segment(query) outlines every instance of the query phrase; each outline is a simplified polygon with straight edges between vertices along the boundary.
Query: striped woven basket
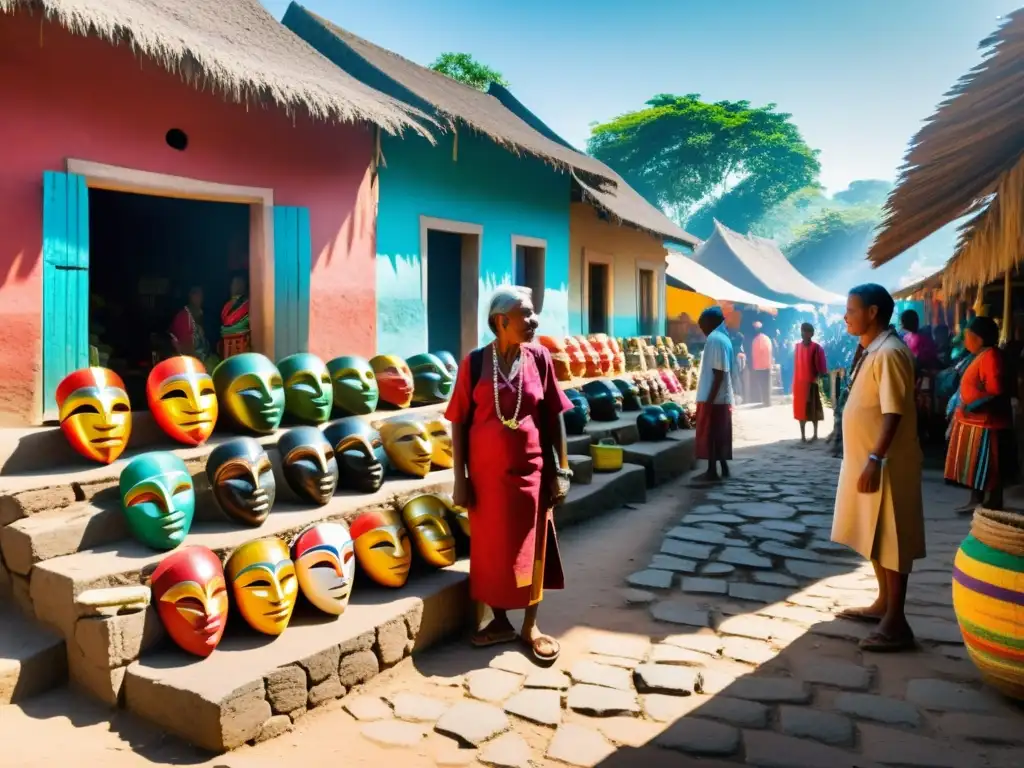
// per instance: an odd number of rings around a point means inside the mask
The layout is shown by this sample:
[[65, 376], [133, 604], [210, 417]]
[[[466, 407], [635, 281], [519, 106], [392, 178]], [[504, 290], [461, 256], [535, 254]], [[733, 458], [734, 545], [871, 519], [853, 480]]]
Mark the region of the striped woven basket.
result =
[[1024, 514], [978, 509], [974, 515], [971, 532], [962, 544], [955, 558], [953, 573], [953, 604], [968, 654], [987, 682], [1011, 698], [1024, 700]]

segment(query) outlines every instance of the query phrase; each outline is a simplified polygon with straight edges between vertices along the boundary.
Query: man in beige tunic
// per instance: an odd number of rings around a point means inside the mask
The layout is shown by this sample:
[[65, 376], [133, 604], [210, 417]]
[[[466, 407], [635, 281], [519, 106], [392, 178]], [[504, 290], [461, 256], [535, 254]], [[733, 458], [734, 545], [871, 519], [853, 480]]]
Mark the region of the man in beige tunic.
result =
[[926, 556], [921, 484], [922, 456], [917, 436], [914, 362], [910, 351], [889, 325], [895, 302], [883, 287], [870, 283], [850, 290], [845, 318], [848, 333], [859, 337], [863, 352], [851, 375], [851, 388], [842, 416], [844, 451], [837, 492], [832, 533], [833, 541], [847, 545], [872, 562], [879, 584], [879, 596], [871, 606], [841, 611], [840, 617], [877, 624], [877, 630], [859, 644], [865, 651], [890, 652], [912, 649], [916, 643], [904, 611], [908, 579], [914, 560]]

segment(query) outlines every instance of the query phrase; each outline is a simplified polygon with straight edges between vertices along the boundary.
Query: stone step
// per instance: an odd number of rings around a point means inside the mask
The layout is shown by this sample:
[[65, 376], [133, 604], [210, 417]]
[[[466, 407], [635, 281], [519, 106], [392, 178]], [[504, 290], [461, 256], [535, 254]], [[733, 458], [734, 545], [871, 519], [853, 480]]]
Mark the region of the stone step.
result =
[[605, 514], [626, 504], [638, 504], [646, 501], [647, 495], [646, 474], [643, 467], [625, 463], [621, 470], [611, 473], [594, 473], [590, 484], [573, 484], [565, 502], [555, 509], [555, 521], [560, 528]]
[[567, 450], [570, 455], [589, 455], [589, 447], [593, 441], [590, 435], [586, 434], [575, 436], [571, 435], [567, 436]]
[[640, 465], [645, 468], [647, 485], [652, 488], [667, 482], [692, 470], [696, 462], [695, 453], [695, 432], [682, 430], [669, 433], [667, 440], [654, 442], [638, 442], [625, 446], [623, 450], [624, 463]]
[[215, 653], [200, 661], [171, 646], [147, 651], [127, 667], [122, 690], [125, 708], [195, 745], [219, 754], [254, 740], [281, 733], [310, 708], [326, 704], [408, 656], [468, 627], [472, 614], [468, 588], [468, 561], [463, 561], [443, 571], [435, 571], [397, 591], [362, 589], [357, 582], [350, 605], [340, 618], [297, 614], [283, 634], [275, 638], [258, 637], [243, 626], [236, 632], [232, 625]]
[[591, 457], [587, 455], [579, 455], [569, 454], [568, 457], [570, 468], [573, 473], [572, 484], [584, 485], [592, 483], [593, 473], [593, 461]]
[[638, 412], [625, 412], [622, 417], [614, 421], [597, 421], [591, 420], [586, 427], [586, 432], [591, 438], [591, 442], [597, 442], [602, 439], [611, 438], [621, 445], [627, 445], [639, 441], [639, 434], [636, 422]]
[[59, 637], [34, 621], [25, 617], [10, 605], [0, 604], [0, 705], [18, 703], [65, 683], [67, 679], [65, 644]]

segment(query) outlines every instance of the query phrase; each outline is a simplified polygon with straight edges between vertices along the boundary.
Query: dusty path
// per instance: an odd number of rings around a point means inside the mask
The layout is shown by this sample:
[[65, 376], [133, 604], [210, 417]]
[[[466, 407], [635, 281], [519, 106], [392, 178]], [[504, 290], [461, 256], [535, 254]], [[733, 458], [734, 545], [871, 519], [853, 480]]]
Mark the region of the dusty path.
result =
[[[365, 690], [302, 718], [292, 733], [211, 761], [119, 713], [110, 731], [108, 713], [62, 691], [20, 709], [0, 708], [0, 766], [45, 766], [98, 761], [113, 768], [158, 764], [246, 767], [283, 764], [367, 766], [398, 762], [405, 767], [474, 764], [477, 759], [495, 765], [705, 766], [752, 765], [789, 767], [907, 765], [941, 768], [1020, 768], [1023, 714], [981, 687], [961, 644], [950, 606], [949, 575], [952, 557], [969, 524], [950, 510], [964, 498], [930, 477], [926, 485], [929, 555], [912, 579], [909, 612], [923, 648], [914, 654], [890, 657], [863, 655], [855, 646], [865, 627], [832, 619], [834, 609], [871, 601], [873, 581], [865, 565], [827, 543], [838, 464], [821, 445], [800, 446], [787, 407], [737, 413], [737, 458], [733, 480], [713, 491], [691, 490], [683, 482], [654, 492], [647, 503], [566, 532], [561, 544], [569, 582], [567, 591], [546, 596], [541, 625], [563, 641], [563, 655], [554, 671], [538, 672], [515, 647], [479, 652], [457, 642], [425, 654], [371, 682]], [[512, 729], [472, 750], [435, 731], [435, 724], [474, 740], [506, 726], [504, 710]], [[71, 720], [46, 713], [74, 711]]]

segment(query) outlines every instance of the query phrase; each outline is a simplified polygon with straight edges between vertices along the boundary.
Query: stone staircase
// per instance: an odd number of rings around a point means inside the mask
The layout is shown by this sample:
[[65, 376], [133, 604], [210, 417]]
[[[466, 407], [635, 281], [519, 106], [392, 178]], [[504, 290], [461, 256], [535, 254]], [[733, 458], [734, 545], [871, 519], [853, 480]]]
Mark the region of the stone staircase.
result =
[[[278, 476], [278, 498], [271, 515], [259, 529], [239, 528], [220, 514], [205, 476], [205, 456], [228, 435], [197, 448], [175, 448], [146, 425], [145, 413], [135, 417], [143, 425], [133, 436], [131, 453], [108, 467], [86, 466], [71, 456], [58, 430], [21, 431], [14, 440], [0, 438], [0, 604], [0, 704], [15, 703], [67, 682], [110, 705], [124, 707], [198, 746], [219, 753], [275, 734], [279, 728], [320, 704], [339, 697], [410, 654], [468, 627], [472, 613], [468, 592], [468, 559], [440, 571], [416, 563], [405, 588], [386, 591], [358, 577], [351, 604], [342, 618], [326, 617], [298, 607], [286, 633], [274, 639], [256, 636], [234, 615], [218, 651], [202, 660], [182, 654], [167, 638], [152, 606], [146, 607], [146, 575], [165, 557], [136, 542], [125, 529], [116, 483], [120, 470], [133, 456], [150, 449], [169, 450], [182, 457], [192, 472], [196, 491], [196, 516], [186, 544], [205, 546], [222, 556], [251, 539], [275, 534], [286, 540], [310, 524], [322, 521], [349, 521], [373, 508], [398, 508], [407, 497], [423, 492], [451, 490], [452, 471], [435, 471], [425, 479], [389, 478], [376, 495], [337, 494], [327, 506], [310, 508], [291, 497], [286, 483]], [[693, 464], [693, 432], [676, 432], [671, 439], [653, 444], [639, 442], [633, 413], [618, 421], [590, 424], [587, 434], [569, 439], [574, 482], [566, 503], [556, 510], [556, 523], [563, 527], [646, 499], [647, 489], [689, 470]], [[625, 467], [614, 473], [594, 473], [588, 446], [609, 435], [624, 446]], [[120, 607], [96, 609], [95, 591], [123, 588], [131, 597]], [[391, 414], [373, 414], [374, 423], [401, 415], [429, 415], [439, 406]], [[263, 438], [274, 461], [276, 435]]]

